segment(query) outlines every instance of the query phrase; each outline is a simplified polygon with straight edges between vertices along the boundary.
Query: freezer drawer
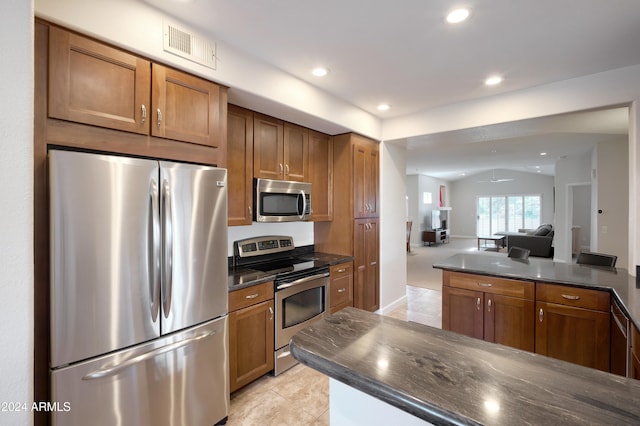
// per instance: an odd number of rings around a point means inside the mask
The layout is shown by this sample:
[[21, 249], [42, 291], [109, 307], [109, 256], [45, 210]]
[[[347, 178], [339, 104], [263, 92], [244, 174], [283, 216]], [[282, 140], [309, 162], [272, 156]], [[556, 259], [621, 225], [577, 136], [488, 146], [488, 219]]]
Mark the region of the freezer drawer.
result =
[[213, 425], [227, 416], [229, 408], [228, 351], [228, 316], [113, 354], [52, 371], [52, 402], [60, 402], [60, 406], [71, 408], [52, 413], [52, 425], [59, 425]]

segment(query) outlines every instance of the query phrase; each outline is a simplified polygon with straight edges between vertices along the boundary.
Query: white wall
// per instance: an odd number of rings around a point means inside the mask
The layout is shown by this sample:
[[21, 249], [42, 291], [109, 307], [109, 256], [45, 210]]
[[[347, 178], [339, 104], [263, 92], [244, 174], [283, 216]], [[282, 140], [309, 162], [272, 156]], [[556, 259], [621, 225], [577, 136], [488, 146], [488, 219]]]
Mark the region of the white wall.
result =
[[605, 141], [597, 145], [596, 149], [597, 153], [596, 177], [597, 181], [597, 209], [601, 209], [603, 213], [597, 214], [597, 245], [595, 251], [618, 255], [616, 267], [627, 268], [629, 263], [627, 250], [629, 234], [628, 219], [629, 204], [628, 151], [628, 142], [627, 138]]
[[0, 293], [2, 297], [2, 308], [0, 312], [0, 334], [1, 338], [0, 363], [0, 403], [27, 403], [30, 410], [14, 412], [0, 412], [0, 425], [24, 425], [32, 423], [31, 403], [33, 398], [33, 330], [34, 324], [33, 301], [33, 73], [33, 7], [31, 1], [9, 0], [3, 3], [3, 11], [0, 15], [0, 25], [5, 36], [0, 38], [0, 49], [2, 53], [4, 66], [0, 67], [3, 101], [0, 106], [0, 197], [2, 201], [0, 209]]
[[591, 185], [586, 184], [584, 185], [577, 185], [573, 187], [573, 215], [571, 223], [572, 227], [579, 227], [577, 232], [579, 236], [577, 243], [577, 247], [572, 247], [572, 252], [578, 252], [581, 250], [591, 250], [591, 217], [593, 211], [591, 199]]
[[565, 262], [571, 262], [572, 258], [571, 248], [572, 244], [571, 225], [573, 214], [573, 195], [572, 188], [576, 185], [591, 184], [591, 152], [583, 155], [558, 160], [555, 166], [556, 170], [555, 179], [556, 203], [554, 247], [554, 260]]
[[406, 298], [406, 280], [407, 274], [406, 265], [406, 186], [405, 182], [406, 164], [406, 150], [398, 145], [383, 142], [380, 146], [380, 162], [381, 166], [380, 181], [380, 194], [381, 206], [380, 229], [380, 305], [382, 312], [388, 311]]
[[473, 237], [477, 235], [476, 202], [478, 196], [506, 195], [515, 194], [540, 194], [542, 198], [542, 223], [554, 223], [553, 202], [553, 177], [534, 173], [527, 173], [508, 170], [497, 170], [496, 175], [502, 178], [513, 178], [513, 181], [496, 183], [480, 182], [490, 180], [493, 175], [493, 171], [480, 173], [452, 182], [451, 187], [451, 232], [452, 236]]
[[[440, 200], [439, 196], [440, 186], [445, 186], [445, 201], [446, 207], [451, 207], [451, 188], [449, 182], [429, 176], [421, 175], [409, 175], [406, 177], [407, 183], [407, 196], [409, 197], [410, 215], [413, 221], [411, 240], [411, 244], [416, 245], [422, 245], [422, 233], [424, 230], [431, 229], [431, 211], [440, 208]], [[423, 193], [431, 193], [432, 202], [428, 204], [423, 203]], [[448, 221], [447, 226], [451, 227], [452, 221], [451, 222], [450, 212], [446, 212]]]

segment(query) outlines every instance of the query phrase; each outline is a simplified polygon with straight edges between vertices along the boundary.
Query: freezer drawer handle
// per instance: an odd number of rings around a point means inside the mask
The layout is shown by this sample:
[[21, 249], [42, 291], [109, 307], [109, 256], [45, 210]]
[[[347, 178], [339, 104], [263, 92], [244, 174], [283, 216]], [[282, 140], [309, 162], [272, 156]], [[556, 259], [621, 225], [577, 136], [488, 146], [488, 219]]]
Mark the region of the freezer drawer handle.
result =
[[162, 354], [173, 351], [184, 346], [188, 345], [216, 334], [216, 330], [204, 333], [199, 335], [163, 346], [129, 359], [117, 365], [99, 369], [84, 376], [81, 380], [92, 380], [115, 375], [131, 366], [148, 360]]

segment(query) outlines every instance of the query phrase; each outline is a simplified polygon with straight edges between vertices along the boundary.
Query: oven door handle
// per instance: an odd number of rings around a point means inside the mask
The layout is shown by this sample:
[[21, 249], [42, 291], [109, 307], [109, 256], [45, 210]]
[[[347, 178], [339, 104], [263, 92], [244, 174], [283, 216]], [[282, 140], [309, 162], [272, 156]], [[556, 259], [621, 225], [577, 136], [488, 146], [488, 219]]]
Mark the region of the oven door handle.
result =
[[277, 286], [276, 290], [280, 290], [288, 288], [294, 286], [302, 284], [309, 281], [315, 280], [329, 276], [329, 272], [323, 272], [325, 273], [317, 274], [299, 279], [289, 283], [284, 283]]

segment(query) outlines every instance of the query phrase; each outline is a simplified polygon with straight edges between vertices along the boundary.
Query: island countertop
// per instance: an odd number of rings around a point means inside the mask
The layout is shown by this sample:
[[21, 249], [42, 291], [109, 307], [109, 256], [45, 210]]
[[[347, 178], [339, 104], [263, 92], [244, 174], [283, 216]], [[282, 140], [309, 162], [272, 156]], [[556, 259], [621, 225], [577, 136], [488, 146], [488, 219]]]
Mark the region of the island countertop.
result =
[[463, 253], [454, 255], [432, 266], [436, 268], [450, 271], [484, 275], [546, 283], [562, 284], [578, 287], [610, 291], [612, 295], [621, 305], [635, 325], [640, 329], [640, 288], [635, 277], [631, 276], [626, 269], [591, 266], [557, 262], [547, 259], [530, 258], [526, 260], [521, 260], [508, 258], [504, 253], [495, 253], [484, 252], [480, 253]]
[[561, 424], [565, 425], [608, 424], [640, 424], [640, 382], [611, 374], [415, 323], [407, 322], [351, 308], [347, 308], [297, 333], [290, 342], [291, 353], [299, 361], [341, 382], [433, 424]]

